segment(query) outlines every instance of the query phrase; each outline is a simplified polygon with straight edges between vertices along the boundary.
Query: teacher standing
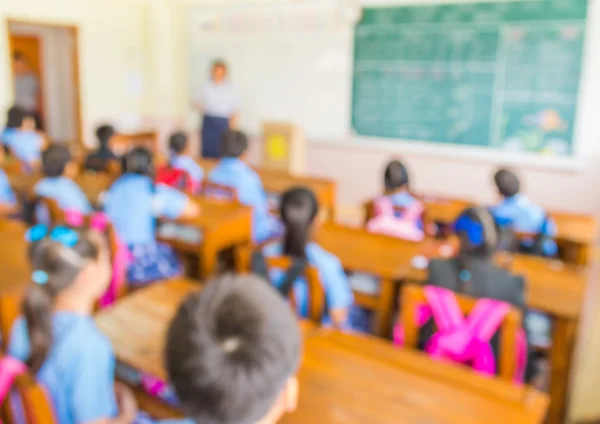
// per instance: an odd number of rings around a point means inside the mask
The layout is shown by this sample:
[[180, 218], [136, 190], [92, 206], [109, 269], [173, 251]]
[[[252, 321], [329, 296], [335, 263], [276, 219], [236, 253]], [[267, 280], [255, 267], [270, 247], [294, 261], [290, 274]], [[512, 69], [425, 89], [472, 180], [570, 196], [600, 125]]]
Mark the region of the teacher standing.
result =
[[222, 136], [231, 126], [235, 126], [235, 122], [239, 107], [239, 99], [236, 92], [227, 77], [228, 71], [226, 63], [220, 60], [218, 60], [213, 63], [211, 71], [211, 78], [203, 88], [202, 92], [196, 102], [196, 106], [203, 114], [201, 134], [202, 144], [202, 158], [221, 158], [220, 145], [220, 140]]

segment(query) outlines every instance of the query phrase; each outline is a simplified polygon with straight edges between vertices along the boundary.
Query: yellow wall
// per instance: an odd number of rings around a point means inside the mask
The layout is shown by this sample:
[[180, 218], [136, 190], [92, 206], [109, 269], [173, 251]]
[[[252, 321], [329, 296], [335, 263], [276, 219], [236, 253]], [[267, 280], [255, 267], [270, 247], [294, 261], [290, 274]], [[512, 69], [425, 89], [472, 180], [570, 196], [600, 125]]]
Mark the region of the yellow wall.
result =
[[79, 50], [82, 111], [84, 127], [88, 131], [99, 122], [107, 120], [118, 121], [130, 116], [142, 116], [153, 113], [146, 100], [147, 94], [139, 95], [130, 95], [127, 91], [127, 81], [128, 75], [136, 74], [142, 76], [148, 87], [146, 39], [147, 4], [130, 2], [123, 0], [13, 0], [0, 2], [0, 126], [4, 124], [4, 113], [12, 102], [12, 89], [6, 25], [7, 19], [76, 25], [79, 29]]

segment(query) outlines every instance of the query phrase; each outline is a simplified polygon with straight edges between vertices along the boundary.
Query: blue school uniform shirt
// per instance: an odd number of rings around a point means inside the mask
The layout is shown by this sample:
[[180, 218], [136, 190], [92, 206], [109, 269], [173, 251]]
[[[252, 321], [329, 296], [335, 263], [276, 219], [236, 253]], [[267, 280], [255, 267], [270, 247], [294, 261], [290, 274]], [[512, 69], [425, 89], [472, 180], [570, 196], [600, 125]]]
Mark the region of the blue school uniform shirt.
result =
[[47, 177], [39, 181], [34, 188], [34, 191], [37, 196], [46, 197], [55, 200], [62, 211], [71, 210], [76, 211], [84, 215], [89, 215], [93, 210], [86, 196], [78, 185], [72, 180], [66, 177]]
[[[347, 308], [351, 306], [353, 302], [353, 294], [348, 279], [338, 258], [315, 243], [309, 243], [306, 247], [306, 255], [309, 264], [317, 269], [325, 291], [328, 310]], [[303, 317], [308, 317], [308, 286], [304, 277], [299, 277], [294, 284], [293, 288], [297, 304], [299, 314]], [[283, 246], [280, 242], [267, 245], [263, 250], [263, 254], [268, 257], [283, 255]], [[284, 271], [275, 271], [270, 274], [271, 280], [276, 287], [282, 286], [285, 277]], [[326, 323], [330, 320], [328, 316], [323, 319]]]
[[197, 182], [201, 182], [204, 177], [204, 172], [202, 168], [198, 165], [192, 157], [184, 155], [173, 155], [171, 159], [171, 166], [175, 169], [181, 170], [187, 173], [189, 177], [193, 180]]
[[12, 129], [5, 129], [1, 137], [2, 141], [20, 161], [30, 164], [40, 160], [43, 143], [42, 137], [38, 134], [34, 132], [10, 128]]
[[10, 185], [8, 178], [5, 173], [4, 170], [0, 169], [0, 203], [3, 204], [12, 206], [16, 204], [17, 200], [15, 195]]
[[[539, 206], [530, 201], [528, 197], [521, 194], [505, 199], [497, 205], [490, 208], [490, 211], [497, 221], [510, 223], [516, 232], [529, 233], [537, 234], [544, 230], [544, 236], [553, 237], [556, 235], [556, 227], [554, 222], [550, 221], [548, 226], [543, 224], [546, 217], [546, 212]], [[542, 247], [545, 254], [551, 256], [557, 255], [558, 250], [556, 243], [552, 240], [547, 240]], [[529, 243], [533, 244], [533, 240], [523, 240], [525, 246]]]
[[223, 158], [220, 162], [211, 172], [209, 176], [209, 181], [219, 184], [235, 188], [237, 192], [240, 202], [253, 208], [253, 218], [252, 227], [253, 241], [260, 242], [267, 240], [271, 235], [277, 231], [277, 222], [269, 213], [267, 196], [264, 190], [262, 182], [259, 176], [245, 163], [241, 160], [236, 158]]
[[[62, 311], [54, 313], [52, 318], [53, 338], [53, 345], [43, 365], [37, 374], [37, 378], [46, 388], [52, 400], [58, 422], [62, 424], [75, 424], [113, 418], [119, 415], [114, 390], [115, 357], [110, 342], [99, 330], [90, 316], [79, 315], [71, 312]], [[13, 326], [8, 354], [24, 362], [28, 360], [30, 345], [26, 321], [21, 318]]]
[[117, 232], [125, 244], [132, 246], [156, 243], [156, 217], [175, 219], [182, 215], [189, 198], [184, 194], [170, 187], [161, 184], [155, 185], [151, 178], [136, 174], [124, 174], [114, 182], [105, 198], [105, 211], [113, 224]]

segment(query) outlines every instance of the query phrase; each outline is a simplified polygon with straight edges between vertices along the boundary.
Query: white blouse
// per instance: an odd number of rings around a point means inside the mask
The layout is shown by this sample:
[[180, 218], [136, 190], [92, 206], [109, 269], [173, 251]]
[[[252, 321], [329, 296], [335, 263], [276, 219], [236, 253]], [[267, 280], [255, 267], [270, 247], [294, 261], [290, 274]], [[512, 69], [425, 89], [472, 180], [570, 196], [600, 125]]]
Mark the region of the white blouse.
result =
[[210, 79], [205, 85], [200, 96], [199, 103], [203, 106], [204, 114], [210, 116], [224, 118], [229, 118], [237, 112], [239, 107], [239, 99], [232, 85], [227, 81], [216, 83]]

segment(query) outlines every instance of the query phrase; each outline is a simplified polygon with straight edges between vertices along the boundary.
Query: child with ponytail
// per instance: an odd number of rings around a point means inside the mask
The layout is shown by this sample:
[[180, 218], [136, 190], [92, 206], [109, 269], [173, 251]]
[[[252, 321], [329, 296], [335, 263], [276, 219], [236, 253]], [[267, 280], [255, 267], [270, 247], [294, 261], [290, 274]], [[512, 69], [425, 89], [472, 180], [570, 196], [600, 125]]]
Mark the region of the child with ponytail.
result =
[[[280, 216], [285, 228], [283, 242], [278, 242], [267, 245], [263, 252], [265, 256], [288, 256], [298, 260], [303, 260], [317, 269], [326, 295], [326, 305], [327, 313], [323, 320], [338, 327], [345, 327], [348, 323], [348, 313], [353, 301], [353, 296], [350, 285], [338, 258], [326, 251], [311, 239], [315, 219], [318, 215], [318, 204], [314, 194], [307, 188], [293, 188], [285, 193], [282, 197], [280, 207]], [[299, 315], [306, 317], [308, 313], [308, 287], [304, 278], [297, 278], [293, 285]], [[271, 275], [271, 280], [277, 288], [284, 283], [285, 277], [281, 271]]]
[[97, 328], [91, 315], [96, 301], [106, 290], [110, 277], [110, 266], [108, 249], [105, 241], [98, 233], [61, 226], [50, 228], [39, 225], [29, 230], [27, 237], [30, 243], [29, 252], [33, 283], [26, 295], [23, 304], [24, 317], [18, 320], [13, 327], [8, 351], [9, 355], [27, 364], [28, 368], [47, 389], [53, 404], [57, 422], [64, 424], [88, 423], [103, 424], [132, 423], [136, 417], [137, 409], [133, 395], [123, 387], [114, 385], [115, 356], [109, 341]]

